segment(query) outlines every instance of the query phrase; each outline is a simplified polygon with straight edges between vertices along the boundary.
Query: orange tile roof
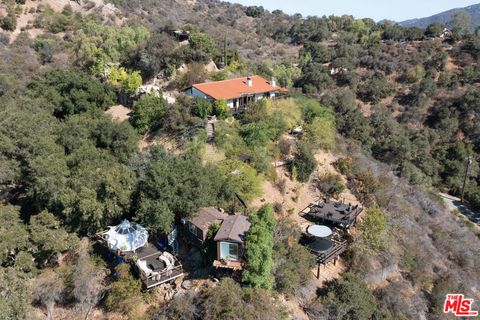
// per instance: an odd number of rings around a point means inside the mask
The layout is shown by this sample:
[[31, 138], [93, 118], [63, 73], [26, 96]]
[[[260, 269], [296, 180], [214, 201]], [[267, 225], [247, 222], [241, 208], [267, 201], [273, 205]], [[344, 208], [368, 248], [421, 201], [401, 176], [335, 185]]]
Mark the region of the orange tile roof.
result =
[[269, 81], [266, 80], [260, 76], [250, 76], [252, 80], [252, 86], [247, 86], [247, 77], [238, 78], [234, 79], [196, 84], [191, 87], [193, 87], [216, 100], [223, 99], [229, 99], [238, 98], [246, 94], [259, 94], [274, 91], [279, 91], [281, 88], [277, 86], [272, 86]]

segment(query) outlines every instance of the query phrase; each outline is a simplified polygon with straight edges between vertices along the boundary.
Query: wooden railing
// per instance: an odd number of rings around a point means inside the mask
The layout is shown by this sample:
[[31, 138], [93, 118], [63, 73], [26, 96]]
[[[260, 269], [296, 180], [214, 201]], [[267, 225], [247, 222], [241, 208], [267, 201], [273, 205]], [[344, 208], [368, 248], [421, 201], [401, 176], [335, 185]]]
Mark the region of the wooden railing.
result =
[[333, 240], [333, 248], [330, 250], [324, 253], [319, 254], [317, 257], [317, 262], [320, 264], [327, 264], [331, 261], [336, 258], [341, 254], [347, 249], [347, 241], [339, 241]]
[[148, 276], [144, 275], [141, 271], [139, 271], [140, 277], [147, 289], [175, 279], [183, 275], [183, 272], [182, 265], [180, 264], [168, 270], [164, 270], [156, 273], [156, 274]]
[[213, 262], [213, 266], [217, 268], [224, 268], [236, 270], [242, 270], [245, 262], [241, 261], [226, 260], [220, 259], [222, 260], [216, 260]]

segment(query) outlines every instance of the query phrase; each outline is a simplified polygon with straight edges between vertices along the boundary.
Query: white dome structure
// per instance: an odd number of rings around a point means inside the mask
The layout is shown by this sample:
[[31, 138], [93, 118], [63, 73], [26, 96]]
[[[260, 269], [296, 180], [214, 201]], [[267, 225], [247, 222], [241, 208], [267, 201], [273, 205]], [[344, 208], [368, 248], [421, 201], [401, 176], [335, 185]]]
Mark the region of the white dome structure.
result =
[[134, 251], [146, 245], [148, 240], [148, 233], [146, 229], [142, 226], [134, 222], [131, 222], [125, 219], [122, 223], [116, 226], [109, 227], [109, 230], [104, 233], [103, 235], [109, 247], [113, 252], [118, 250], [122, 252]]

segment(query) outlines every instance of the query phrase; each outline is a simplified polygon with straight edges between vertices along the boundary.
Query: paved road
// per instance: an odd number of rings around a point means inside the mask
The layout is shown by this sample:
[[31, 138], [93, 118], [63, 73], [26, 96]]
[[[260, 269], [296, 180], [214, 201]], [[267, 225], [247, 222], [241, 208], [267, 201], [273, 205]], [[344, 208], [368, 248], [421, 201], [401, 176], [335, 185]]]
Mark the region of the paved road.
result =
[[443, 193], [439, 193], [440, 195], [443, 199], [447, 207], [450, 211], [457, 210], [465, 216], [471, 221], [475, 223], [480, 226], [480, 214], [474, 212], [467, 207], [466, 207], [464, 203], [462, 203], [460, 199], [456, 197]]

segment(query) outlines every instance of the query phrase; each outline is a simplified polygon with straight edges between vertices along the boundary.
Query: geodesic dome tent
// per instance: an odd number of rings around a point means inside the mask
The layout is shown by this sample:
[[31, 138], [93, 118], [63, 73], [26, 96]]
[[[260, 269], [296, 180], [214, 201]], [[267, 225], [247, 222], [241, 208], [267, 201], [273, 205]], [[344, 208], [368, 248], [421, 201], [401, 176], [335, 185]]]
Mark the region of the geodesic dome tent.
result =
[[109, 230], [103, 233], [103, 237], [107, 243], [108, 247], [113, 251], [119, 250], [123, 252], [134, 251], [146, 245], [148, 240], [148, 233], [146, 229], [142, 226], [134, 222], [131, 222], [125, 219], [120, 225], [114, 226], [109, 227]]

